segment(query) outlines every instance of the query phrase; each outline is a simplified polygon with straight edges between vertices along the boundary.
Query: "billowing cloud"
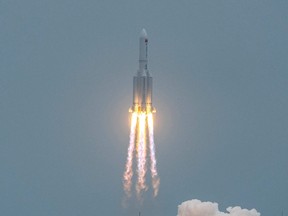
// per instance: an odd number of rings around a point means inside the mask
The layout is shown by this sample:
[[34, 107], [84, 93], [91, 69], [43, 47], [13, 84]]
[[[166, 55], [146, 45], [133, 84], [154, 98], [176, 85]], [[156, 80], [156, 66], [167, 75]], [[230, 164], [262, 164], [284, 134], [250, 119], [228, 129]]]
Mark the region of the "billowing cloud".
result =
[[255, 209], [247, 210], [249, 209], [242, 209], [242, 208], [238, 206], [234, 207], [230, 207], [226, 208], [227, 212], [223, 212], [219, 211], [218, 204], [219, 203], [207, 202], [203, 202], [199, 200], [195, 199], [187, 201], [186, 201], [179, 205], [178, 208], [178, 215], [176, 216], [260, 216], [260, 213]]

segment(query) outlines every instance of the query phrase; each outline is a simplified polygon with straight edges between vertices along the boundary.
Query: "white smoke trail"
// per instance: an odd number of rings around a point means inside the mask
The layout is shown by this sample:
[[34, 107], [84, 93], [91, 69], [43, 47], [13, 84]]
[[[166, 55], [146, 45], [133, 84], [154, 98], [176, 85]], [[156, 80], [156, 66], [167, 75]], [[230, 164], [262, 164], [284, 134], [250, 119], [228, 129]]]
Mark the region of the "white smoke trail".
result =
[[154, 136], [153, 118], [152, 113], [149, 113], [148, 116], [148, 122], [149, 138], [150, 156], [150, 168], [152, 179], [152, 184], [154, 193], [153, 193], [155, 198], [158, 194], [160, 182], [160, 178], [158, 176], [157, 169], [156, 165], [157, 163], [155, 155], [155, 151]]
[[130, 132], [128, 152], [127, 160], [126, 165], [126, 169], [123, 176], [123, 180], [124, 190], [127, 197], [130, 197], [131, 195], [131, 182], [133, 174], [132, 164], [133, 160], [133, 155], [135, 143], [135, 139], [137, 120], [137, 113], [133, 113], [132, 115]]
[[141, 192], [144, 190], [146, 190], [145, 178], [146, 172], [146, 135], [145, 131], [146, 127], [146, 114], [144, 113], [140, 113], [138, 116], [139, 121], [138, 130], [139, 128], [138, 139], [137, 147], [138, 153], [138, 183], [136, 186], [137, 196], [140, 200], [141, 196]]
[[230, 207], [226, 208], [227, 212], [223, 212], [219, 211], [217, 203], [207, 202], [203, 202], [199, 200], [195, 199], [187, 201], [186, 201], [182, 203], [182, 204], [178, 206], [178, 212], [177, 216], [260, 216], [260, 213], [255, 209], [247, 210], [249, 209], [242, 209], [242, 208], [238, 206], [234, 207]]

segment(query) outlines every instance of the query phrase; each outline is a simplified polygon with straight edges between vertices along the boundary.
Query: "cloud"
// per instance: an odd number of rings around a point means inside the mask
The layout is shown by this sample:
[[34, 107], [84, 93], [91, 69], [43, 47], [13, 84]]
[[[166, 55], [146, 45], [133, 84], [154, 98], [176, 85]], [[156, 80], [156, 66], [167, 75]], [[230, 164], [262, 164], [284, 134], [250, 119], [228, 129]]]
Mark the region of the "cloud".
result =
[[207, 202], [203, 202], [199, 200], [195, 199], [187, 201], [186, 201], [179, 205], [178, 208], [178, 212], [177, 216], [260, 216], [260, 213], [255, 209], [247, 210], [249, 209], [242, 209], [242, 208], [238, 206], [234, 207], [230, 207], [226, 208], [227, 212], [223, 212], [219, 211], [218, 207], [218, 203]]

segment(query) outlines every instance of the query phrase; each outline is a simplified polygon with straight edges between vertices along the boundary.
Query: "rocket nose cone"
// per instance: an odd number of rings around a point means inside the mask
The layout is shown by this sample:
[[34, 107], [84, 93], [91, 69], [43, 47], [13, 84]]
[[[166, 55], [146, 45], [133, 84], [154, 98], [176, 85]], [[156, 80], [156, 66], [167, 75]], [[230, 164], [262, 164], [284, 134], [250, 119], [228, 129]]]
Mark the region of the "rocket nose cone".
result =
[[143, 38], [147, 38], [147, 33], [145, 29], [143, 28], [140, 34], [140, 37]]

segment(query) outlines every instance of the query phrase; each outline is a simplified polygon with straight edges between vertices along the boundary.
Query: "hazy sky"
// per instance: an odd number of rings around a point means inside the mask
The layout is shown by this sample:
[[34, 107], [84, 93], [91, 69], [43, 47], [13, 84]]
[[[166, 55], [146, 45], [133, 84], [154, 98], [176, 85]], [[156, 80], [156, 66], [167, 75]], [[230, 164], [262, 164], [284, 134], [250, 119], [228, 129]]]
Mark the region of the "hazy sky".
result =
[[[232, 0], [181, 0], [151, 1], [57, 0], [0, 0], [0, 215], [19, 215], [40, 216], [137, 215], [140, 209], [144, 216], [176, 216], [177, 206], [186, 200], [197, 199], [219, 203], [219, 209], [224, 212], [226, 207], [238, 205], [247, 209], [255, 208], [264, 216], [280, 216], [282, 211], [288, 215], [288, 114], [288, 1]], [[138, 67], [138, 36], [144, 26], [149, 36], [149, 68], [154, 80], [154, 104], [157, 109], [155, 120], [156, 153], [161, 181], [159, 196], [153, 201], [150, 190], [146, 194], [143, 206], [139, 207], [134, 200], [126, 210], [121, 207], [123, 194], [122, 179], [127, 152], [129, 131], [129, 108], [132, 102], [132, 78]]]

